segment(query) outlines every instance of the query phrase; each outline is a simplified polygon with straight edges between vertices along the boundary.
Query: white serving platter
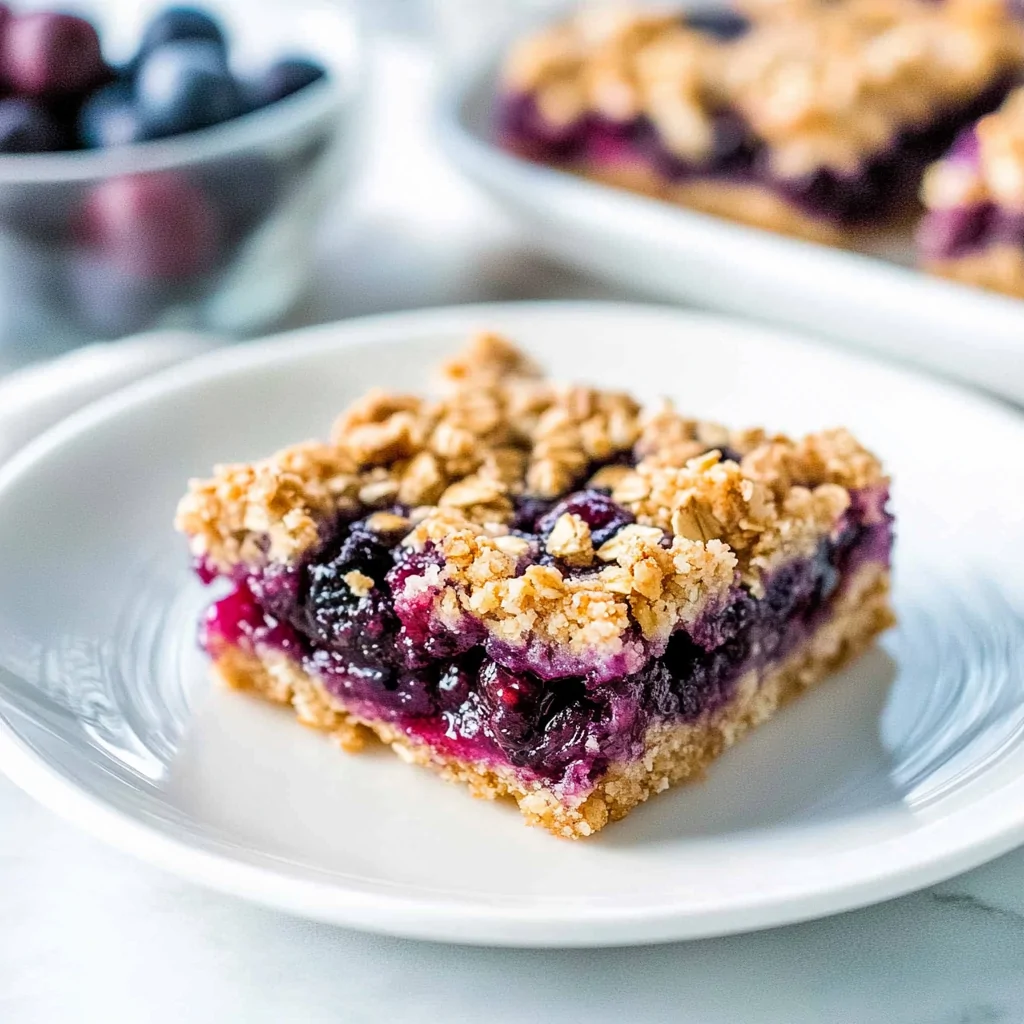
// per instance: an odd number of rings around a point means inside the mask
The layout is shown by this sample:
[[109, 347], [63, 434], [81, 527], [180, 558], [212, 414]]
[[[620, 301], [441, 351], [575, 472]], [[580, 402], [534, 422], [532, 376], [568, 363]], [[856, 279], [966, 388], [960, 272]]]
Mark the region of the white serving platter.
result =
[[494, 145], [491, 118], [496, 76], [492, 66], [465, 76], [442, 93], [437, 120], [439, 141], [453, 164], [523, 224], [532, 243], [565, 261], [612, 281], [666, 300], [680, 301], [814, 332], [818, 336], [852, 344], [977, 385], [1016, 402], [1024, 402], [1024, 302], [927, 275], [907, 265], [908, 252], [897, 250], [894, 259], [791, 239], [592, 182], [512, 155]]

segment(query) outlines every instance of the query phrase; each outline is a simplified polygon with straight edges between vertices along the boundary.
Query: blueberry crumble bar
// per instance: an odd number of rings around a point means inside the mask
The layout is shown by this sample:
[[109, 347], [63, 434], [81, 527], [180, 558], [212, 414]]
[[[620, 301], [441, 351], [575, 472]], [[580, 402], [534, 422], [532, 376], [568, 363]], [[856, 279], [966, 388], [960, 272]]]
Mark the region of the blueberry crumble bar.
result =
[[920, 260], [924, 268], [947, 277], [1024, 298], [1024, 88], [1013, 91], [1000, 109], [963, 132], [946, 156], [927, 170], [921, 196], [928, 211], [919, 226], [917, 240]]
[[898, 225], [917, 212], [916, 194], [924, 168], [948, 147], [958, 130], [1001, 103], [1022, 65], [1021, 28], [1001, 2], [954, 0], [941, 4], [910, 0], [850, 0], [844, 3], [806, 3], [794, 11], [680, 14], [587, 9], [518, 43], [505, 61], [496, 113], [498, 139], [505, 148], [535, 161], [556, 165], [587, 177], [772, 230], [834, 244], [853, 244], [869, 233]]
[[645, 411], [626, 394], [549, 383], [511, 343], [495, 335], [481, 335], [446, 370], [446, 393], [438, 400], [375, 391], [343, 413], [329, 443], [304, 442], [256, 463], [220, 466], [210, 479], [193, 481], [178, 510], [177, 527], [188, 535], [199, 576], [229, 589], [204, 617], [203, 641], [222, 680], [293, 708], [300, 722], [333, 733], [344, 749], [355, 750], [373, 734], [406, 761], [426, 765], [484, 797], [512, 796], [528, 822], [570, 839], [587, 836], [673, 784], [695, 776], [751, 728], [861, 651], [893, 621], [888, 598], [892, 518], [887, 511], [888, 482], [876, 458], [841, 428], [793, 440], [758, 429], [732, 430], [684, 416], [668, 404]]

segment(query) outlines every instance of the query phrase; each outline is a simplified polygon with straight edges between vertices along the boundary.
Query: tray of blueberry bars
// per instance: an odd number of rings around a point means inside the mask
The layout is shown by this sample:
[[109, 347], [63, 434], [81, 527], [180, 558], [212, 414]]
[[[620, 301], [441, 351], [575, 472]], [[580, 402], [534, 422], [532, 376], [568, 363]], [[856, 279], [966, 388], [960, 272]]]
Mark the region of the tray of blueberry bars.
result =
[[651, 294], [787, 324], [964, 379], [1015, 400], [1024, 400], [1024, 89], [1024, 26], [1005, 0], [840, 0], [745, 1], [741, 10], [582, 6], [567, 17], [517, 34], [500, 52], [446, 90], [440, 109], [441, 138], [448, 154], [464, 173], [528, 225], [535, 244], [607, 279]]

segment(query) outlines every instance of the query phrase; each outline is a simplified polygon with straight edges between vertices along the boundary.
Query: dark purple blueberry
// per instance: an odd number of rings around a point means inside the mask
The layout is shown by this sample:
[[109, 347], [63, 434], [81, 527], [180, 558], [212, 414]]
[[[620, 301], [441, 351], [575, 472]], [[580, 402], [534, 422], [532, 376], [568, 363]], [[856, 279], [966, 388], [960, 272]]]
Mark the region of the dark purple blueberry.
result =
[[246, 584], [265, 610], [279, 619], [291, 619], [296, 608], [301, 584], [301, 570], [292, 563], [269, 563], [266, 568], [248, 577]]
[[101, 255], [77, 249], [68, 255], [66, 286], [70, 317], [81, 325], [84, 330], [97, 337], [114, 338], [141, 331], [154, 325], [161, 312], [173, 299], [174, 294], [165, 282], [135, 275]]
[[710, 35], [719, 40], [728, 41], [741, 37], [750, 29], [750, 21], [739, 13], [726, 9], [713, 8], [688, 12], [684, 17], [684, 24], [689, 28]]
[[610, 496], [598, 490], [585, 490], [573, 494], [562, 500], [541, 517], [536, 526], [537, 532], [543, 535], [551, 532], [560, 516], [567, 513], [579, 515], [590, 528], [594, 547], [598, 547], [613, 536], [623, 527], [635, 521], [633, 515], [626, 509], [612, 500]]
[[736, 172], [748, 169], [755, 159], [756, 147], [749, 127], [744, 119], [734, 111], [726, 110], [715, 115], [713, 122], [713, 150], [709, 161], [715, 170]]
[[0, 99], [0, 153], [34, 153], [55, 151], [63, 148], [66, 138], [62, 127], [43, 106], [31, 100], [19, 98]]
[[537, 533], [537, 521], [548, 513], [553, 504], [552, 500], [528, 496], [520, 496], [515, 498], [514, 518], [512, 524], [512, 528], [526, 533]]
[[476, 659], [459, 659], [447, 665], [439, 678], [436, 689], [436, 701], [441, 708], [454, 711], [466, 703], [475, 687], [478, 668]]
[[96, 29], [90, 22], [70, 14], [34, 13], [12, 17], [6, 26], [3, 37], [3, 66], [7, 80], [16, 93], [32, 96], [51, 96], [88, 91], [109, 77], [110, 72], [103, 58]]
[[406, 719], [434, 715], [438, 708], [435, 700], [436, 678], [434, 670], [408, 672], [396, 671], [376, 658], [362, 656], [360, 652], [351, 648], [343, 650], [315, 650], [309, 659], [313, 670], [320, 674], [329, 690], [344, 701], [372, 701], [377, 712], [390, 712], [392, 716]]
[[645, 701], [652, 714], [656, 717], [670, 718], [680, 714], [680, 696], [675, 690], [676, 679], [668, 666], [666, 657], [652, 663], [643, 672], [645, 687]]
[[575, 703], [554, 712], [543, 725], [523, 760], [524, 764], [543, 764], [548, 773], [554, 774], [573, 761], [583, 760], [588, 754], [586, 747], [590, 724], [590, 716], [588, 707]]
[[478, 676], [485, 727], [511, 763], [520, 766], [543, 765], [546, 772], [556, 774], [568, 763], [585, 755], [585, 746], [592, 705], [583, 698], [583, 685], [579, 680], [561, 679], [555, 688], [544, 683], [529, 672], [513, 672], [487, 658], [482, 664]]
[[386, 689], [382, 702], [401, 714], [412, 717], [424, 717], [432, 715], [436, 712], [435, 690], [435, 682], [431, 672], [412, 672], [399, 675], [391, 688]]
[[[464, 739], [477, 740], [484, 736], [487, 713], [479, 692], [475, 689], [470, 691], [465, 700], [456, 709], [446, 709], [442, 711], [442, 718], [446, 725], [445, 735], [452, 740]], [[439, 691], [438, 697], [441, 707], [445, 708], [444, 696]]]
[[168, 43], [150, 52], [140, 65], [135, 81], [135, 97], [148, 130], [156, 136], [170, 136], [211, 126], [238, 116], [243, 110], [243, 101], [239, 87], [226, 64], [222, 53], [213, 43], [187, 40]]
[[130, 89], [126, 84], [119, 82], [105, 87], [92, 94], [81, 107], [77, 124], [77, 133], [80, 143], [87, 148], [105, 148], [129, 144], [145, 140], [150, 137], [148, 128], [141, 116]]
[[309, 60], [300, 58], [286, 58], [276, 62], [247, 89], [250, 109], [255, 109], [270, 105], [298, 92], [327, 76], [323, 67]]
[[690, 630], [692, 640], [705, 650], [711, 650], [732, 639], [748, 628], [757, 618], [757, 604], [746, 590], [735, 588], [724, 607], [717, 607], [705, 613]]
[[762, 618], [769, 626], [784, 632], [786, 621], [799, 612], [811, 595], [817, 582], [812, 574], [808, 563], [794, 562], [783, 565], [772, 574], [759, 610]]
[[[361, 521], [352, 524], [323, 556], [305, 566], [305, 608], [297, 611], [296, 623], [329, 651], [353, 653], [370, 663], [390, 664], [399, 660], [395, 639], [399, 628], [386, 578], [393, 561], [390, 541], [367, 529]], [[356, 592], [347, 578], [354, 571], [375, 581], [367, 593]]]
[[506, 750], [513, 750], [521, 747], [530, 739], [538, 718], [538, 703], [542, 693], [542, 685], [533, 677], [511, 672], [493, 661], [487, 659], [482, 666], [478, 676], [480, 689], [490, 711], [488, 724], [495, 737]]
[[311, 584], [308, 611], [305, 630], [320, 647], [335, 653], [343, 653], [379, 666], [390, 666], [397, 626], [384, 595], [377, 589], [364, 596], [354, 596], [345, 581], [322, 567], [320, 572], [316, 573]]
[[140, 46], [140, 54], [144, 55], [168, 43], [187, 40], [208, 42], [218, 47], [224, 53], [227, 48], [224, 32], [219, 24], [209, 13], [197, 8], [185, 6], [176, 6], [167, 8], [155, 16], [145, 28]]
[[222, 231], [217, 214], [202, 192], [181, 172], [168, 171], [118, 177], [102, 181], [92, 189], [75, 220], [74, 236], [82, 248], [137, 277], [171, 281], [187, 278], [211, 268], [217, 259]]

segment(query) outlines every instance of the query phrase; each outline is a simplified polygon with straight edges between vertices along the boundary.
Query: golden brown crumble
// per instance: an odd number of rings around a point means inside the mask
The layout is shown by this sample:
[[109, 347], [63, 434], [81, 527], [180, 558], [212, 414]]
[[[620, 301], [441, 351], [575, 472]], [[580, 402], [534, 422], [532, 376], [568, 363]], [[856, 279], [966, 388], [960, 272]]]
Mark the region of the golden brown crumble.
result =
[[212, 479], [190, 481], [190, 489], [178, 506], [176, 525], [190, 536], [192, 552], [222, 570], [239, 563], [256, 563], [266, 558], [275, 561], [288, 561], [316, 542], [319, 522], [348, 505], [355, 510], [358, 504], [359, 482], [356, 465], [346, 453], [333, 446], [310, 442], [289, 448], [256, 463], [215, 466]]
[[677, 16], [583, 10], [571, 19], [523, 40], [511, 51], [504, 70], [507, 89], [532, 94], [542, 117], [555, 124], [568, 124], [590, 110], [620, 122], [645, 114], [654, 124], [667, 148], [686, 160], [700, 162], [714, 147], [713, 117], [722, 109], [739, 110], [757, 135], [768, 143], [774, 170], [779, 176], [799, 176], [822, 166], [848, 171], [859, 166], [866, 154], [883, 150], [903, 131], [970, 99], [991, 83], [1022, 67], [1022, 32], [1001, 2], [922, 3], [918, 0], [850, 0], [844, 3], [801, 3], [798, 17], [758, 16], [749, 32], [727, 43], [685, 27]]
[[[664, 531], [627, 526], [595, 554], [604, 564], [591, 573], [565, 576], [556, 566], [533, 564], [517, 575], [519, 555], [507, 551], [502, 536], [491, 536], [452, 510], [439, 509], [423, 518], [402, 543], [419, 550], [433, 543], [444, 563], [427, 569], [424, 575], [406, 580], [405, 593], [432, 592], [436, 618], [456, 630], [465, 615], [481, 622], [498, 638], [517, 645], [532, 636], [579, 653], [598, 650], [605, 655], [622, 653], [634, 621], [647, 640], [664, 640], [679, 623], [693, 623], [708, 601], [721, 596], [734, 584], [737, 561], [729, 547], [717, 539], [705, 544], [674, 536], [666, 548]], [[587, 565], [594, 555], [589, 535], [571, 523], [568, 547], [589, 549]]]
[[[682, 415], [666, 402], [647, 414], [627, 395], [580, 387], [558, 387], [538, 377], [532, 364], [504, 339], [485, 334], [446, 370], [452, 393], [436, 400], [374, 392], [342, 414], [329, 445], [305, 443], [253, 464], [219, 467], [212, 479], [194, 481], [178, 509], [178, 527], [190, 536], [194, 553], [222, 571], [240, 563], [293, 560], [312, 545], [337, 511], [370, 513], [366, 526], [417, 549], [434, 544], [443, 562], [406, 581], [404, 594], [430, 593], [436, 618], [456, 630], [469, 616], [511, 644], [533, 636], [576, 652], [619, 653], [638, 630], [647, 641], [662, 641], [680, 624], [691, 623], [741, 577], [757, 592], [763, 575], [782, 560], [808, 554], [849, 506], [850, 492], [884, 483], [879, 462], [844, 430], [825, 431], [796, 441], [758, 429], [735, 431]], [[637, 466], [605, 466], [590, 478], [593, 485], [606, 487], [637, 519], [595, 551], [588, 525], [576, 514], [561, 515], [544, 543], [559, 565], [522, 564], [535, 548], [507, 528], [518, 496], [551, 498], [586, 483], [593, 464], [633, 450]], [[345, 577], [355, 595], [367, 594], [375, 582], [360, 572]], [[396, 501], [410, 508], [407, 515], [388, 510]]]
[[589, 525], [579, 516], [571, 513], [565, 513], [559, 517], [546, 541], [546, 551], [571, 566], [586, 566], [593, 562], [594, 552]]
[[353, 594], [359, 597], [367, 596], [371, 592], [375, 585], [373, 578], [357, 570], [352, 570], [342, 577]]

